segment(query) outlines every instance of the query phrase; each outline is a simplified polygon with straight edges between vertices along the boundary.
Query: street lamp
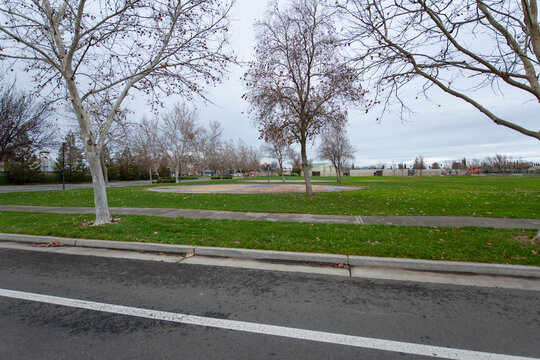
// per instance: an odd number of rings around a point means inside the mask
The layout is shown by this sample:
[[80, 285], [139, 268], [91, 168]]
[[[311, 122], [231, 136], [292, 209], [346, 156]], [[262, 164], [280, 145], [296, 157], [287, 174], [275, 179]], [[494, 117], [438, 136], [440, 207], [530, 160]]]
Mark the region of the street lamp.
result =
[[62, 190], [65, 190], [65, 152], [66, 142], [63, 142], [62, 145], [62, 181], [63, 187], [62, 185]]

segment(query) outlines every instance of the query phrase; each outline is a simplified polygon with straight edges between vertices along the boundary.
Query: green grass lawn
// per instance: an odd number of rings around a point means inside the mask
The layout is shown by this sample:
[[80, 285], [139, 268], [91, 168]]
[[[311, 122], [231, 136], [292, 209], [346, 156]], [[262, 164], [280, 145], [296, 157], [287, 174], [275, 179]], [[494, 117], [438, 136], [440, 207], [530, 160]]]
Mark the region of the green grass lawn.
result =
[[[171, 194], [146, 191], [150, 186], [115, 188], [108, 188], [109, 205], [113, 207], [137, 207], [184, 208], [241, 211], [371, 215], [443, 215], [524, 218], [540, 218], [540, 177], [416, 177], [404, 178], [374, 177], [344, 178], [344, 185], [363, 187], [354, 191], [319, 193], [308, 199], [303, 193], [277, 194]], [[78, 189], [76, 190], [0, 194], [0, 204], [64, 206], [93, 206], [93, 193], [91, 189]], [[200, 182], [200, 184], [235, 183], [243, 180]], [[331, 183], [335, 184], [335, 178], [325, 178]], [[178, 185], [194, 185], [191, 183]]]
[[181, 218], [175, 219], [144, 216], [122, 216], [119, 223], [95, 227], [87, 226], [94, 218], [90, 215], [70, 215], [8, 212], [0, 212], [0, 232], [34, 234], [66, 237], [195, 245], [291, 251], [333, 253], [355, 255], [495, 263], [505, 263], [529, 265], [540, 265], [540, 244], [530, 242], [537, 231], [530, 231], [506, 229], [457, 228], [443, 228], [345, 225], [298, 223], [282, 223], [199, 219], [195, 220]]

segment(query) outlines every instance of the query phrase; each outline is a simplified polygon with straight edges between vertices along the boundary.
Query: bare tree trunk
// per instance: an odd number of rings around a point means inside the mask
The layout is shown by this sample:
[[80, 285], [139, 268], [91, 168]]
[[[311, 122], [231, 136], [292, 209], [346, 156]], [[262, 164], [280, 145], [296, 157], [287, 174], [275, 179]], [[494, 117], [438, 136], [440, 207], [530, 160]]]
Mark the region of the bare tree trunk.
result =
[[342, 182], [342, 177], [341, 168], [338, 167], [338, 182], [341, 186]]
[[106, 186], [110, 185], [109, 184], [108, 177], [108, 169], [105, 163], [103, 152], [101, 152], [100, 159], [101, 166], [102, 168], [105, 185]]
[[149, 177], [150, 185], [152, 185], [152, 169], [153, 168], [149, 167]]
[[282, 179], [282, 183], [285, 183], [285, 178], [284, 171], [283, 167], [281, 167]]
[[533, 241], [537, 241], [540, 242], [540, 229], [537, 234], [533, 239]]
[[309, 166], [308, 162], [306, 148], [306, 144], [304, 140], [301, 144], [301, 149], [302, 167], [304, 174], [306, 189], [306, 196], [309, 197], [313, 196], [313, 192], [310, 180]]
[[100, 225], [112, 222], [108, 207], [105, 182], [102, 169], [101, 168], [100, 155], [98, 150], [92, 145], [85, 144], [86, 156], [88, 161], [92, 176], [96, 216], [96, 220], [93, 225]]
[[175, 182], [180, 183], [182, 182], [182, 166], [180, 162], [178, 169], [179, 169], [179, 178], [177, 175], [177, 181]]
[[175, 183], [178, 183], [179, 182], [178, 175], [179, 170], [179, 166], [177, 163], [175, 166]]
[[83, 143], [92, 178], [96, 216], [96, 220], [93, 225], [100, 225], [110, 223], [112, 219], [109, 212], [106, 189], [106, 185], [101, 166], [101, 154], [102, 148], [94, 143], [92, 133], [90, 120], [87, 112], [83, 107], [74, 80], [71, 68], [68, 72], [63, 74], [66, 80], [67, 85], [71, 98], [73, 108], [79, 122], [81, 139]]

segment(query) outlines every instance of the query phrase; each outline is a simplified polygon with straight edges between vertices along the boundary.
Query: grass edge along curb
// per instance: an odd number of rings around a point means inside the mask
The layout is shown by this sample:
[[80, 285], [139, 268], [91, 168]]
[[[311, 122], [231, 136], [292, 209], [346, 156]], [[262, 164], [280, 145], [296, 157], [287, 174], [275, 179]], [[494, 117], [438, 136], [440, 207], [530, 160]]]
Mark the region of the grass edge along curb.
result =
[[120, 216], [121, 221], [114, 224], [93, 227], [93, 215], [77, 215], [5, 212], [0, 212], [0, 232], [76, 238], [99, 239], [116, 241], [179, 244], [198, 246], [320, 253], [347, 254], [351, 255], [487, 263], [530, 265], [540, 266], [540, 244], [531, 241], [537, 230], [480, 228], [473, 227], [453, 228], [404, 227], [400, 226], [273, 222], [259, 221], [171, 218], [135, 215]]
[[78, 247], [97, 248], [136, 251], [158, 252], [180, 254], [192, 253], [196, 255], [241, 258], [258, 260], [312, 262], [327, 264], [344, 263], [350, 266], [358, 266], [381, 267], [409, 270], [461, 273], [540, 278], [540, 267], [527, 265], [490, 264], [466, 262], [394, 258], [388, 258], [331, 254], [293, 252], [281, 251], [197, 246], [118, 241], [70, 238], [17, 234], [0, 233], [0, 241], [6, 241], [36, 244], [57, 241], [64, 245]]

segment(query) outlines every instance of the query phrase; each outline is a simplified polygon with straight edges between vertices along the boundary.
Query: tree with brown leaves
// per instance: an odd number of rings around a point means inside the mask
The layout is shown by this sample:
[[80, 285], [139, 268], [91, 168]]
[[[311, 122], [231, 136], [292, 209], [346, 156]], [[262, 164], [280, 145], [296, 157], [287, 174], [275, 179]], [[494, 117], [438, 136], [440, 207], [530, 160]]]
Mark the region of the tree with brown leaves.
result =
[[328, 125], [342, 126], [346, 122], [347, 105], [361, 100], [362, 92], [357, 90], [360, 86], [358, 72], [349, 66], [343, 53], [344, 45], [337, 36], [338, 32], [334, 24], [335, 14], [322, 1], [312, 0], [293, 0], [287, 8], [281, 9], [275, 1], [271, 3], [266, 15], [266, 20], [256, 23], [256, 35], [255, 60], [250, 63], [245, 78], [247, 91], [244, 97], [252, 106], [251, 112], [263, 138], [284, 138], [287, 142], [299, 144], [306, 187], [306, 196], [313, 196], [307, 154], [307, 146]]
[[347, 162], [354, 159], [355, 148], [351, 144], [344, 129], [342, 128], [330, 128], [324, 132], [318, 151], [319, 153], [319, 158], [330, 161], [335, 169], [338, 183], [341, 184], [344, 169]]

